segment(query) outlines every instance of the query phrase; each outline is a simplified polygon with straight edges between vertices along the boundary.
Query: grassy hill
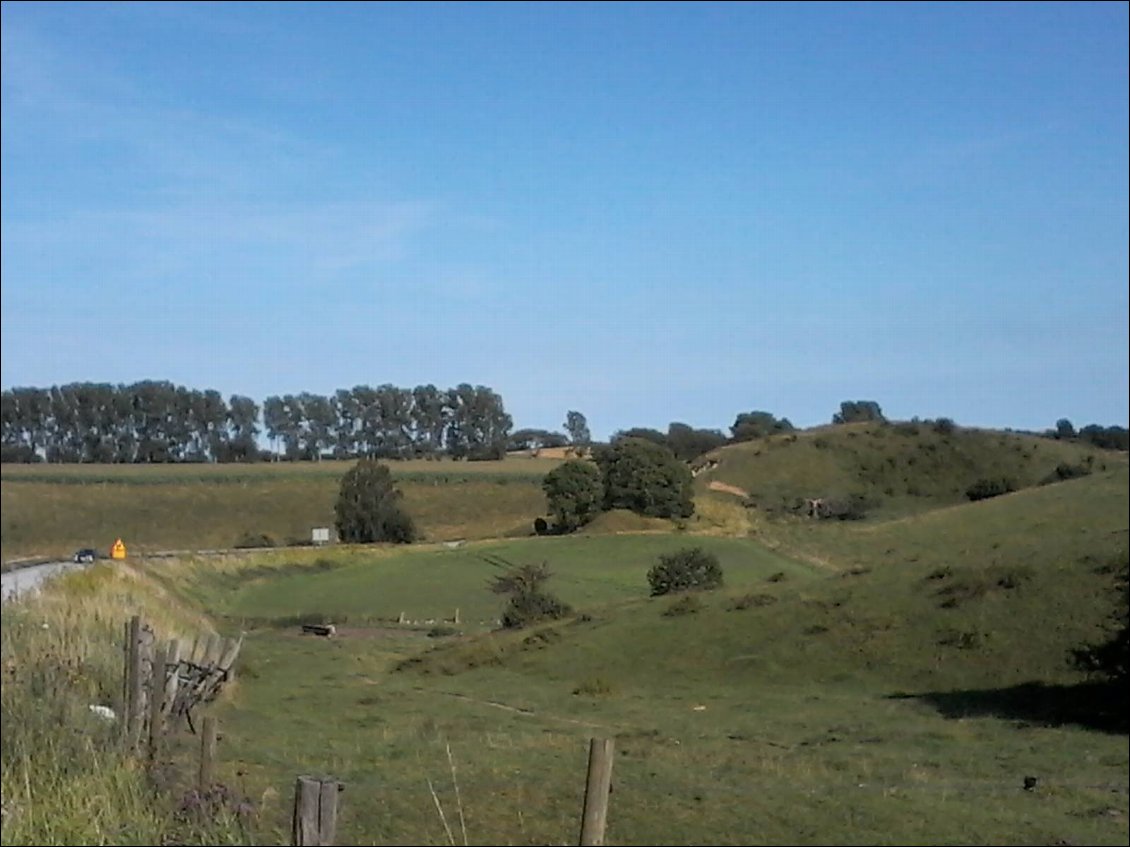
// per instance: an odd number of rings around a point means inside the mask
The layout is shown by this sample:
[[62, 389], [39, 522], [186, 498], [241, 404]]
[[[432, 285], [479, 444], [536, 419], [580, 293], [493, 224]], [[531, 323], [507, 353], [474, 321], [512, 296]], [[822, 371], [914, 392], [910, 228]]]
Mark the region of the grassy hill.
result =
[[[514, 561], [545, 559], [557, 573], [549, 587], [577, 606], [580, 617], [528, 630], [430, 638], [422, 630], [385, 624], [401, 605], [435, 600], [436, 615], [458, 601], [466, 611], [499, 602], [483, 588], [492, 571], [470, 549], [401, 551], [329, 567], [281, 563], [276, 578], [263, 569], [227, 582], [212, 607], [246, 624], [269, 624], [250, 633], [246, 648], [248, 667], [236, 699], [222, 707], [230, 759], [256, 793], [283, 792], [295, 772], [328, 771], [345, 778], [356, 797], [341, 825], [355, 843], [448, 843], [424, 779], [430, 779], [451, 821], [459, 801], [472, 842], [561, 843], [575, 830], [587, 737], [611, 734], [618, 748], [608, 839], [614, 843], [841, 844], [1119, 844], [1127, 841], [1125, 716], [1071, 664], [1072, 650], [1101, 638], [1113, 601], [1113, 568], [1126, 556], [1129, 475], [1121, 469], [879, 524], [791, 524], [822, 568], [781, 561], [748, 541], [676, 534], [532, 539], [483, 546]], [[711, 545], [726, 569], [727, 587], [689, 601], [645, 596], [643, 569], [660, 551], [688, 543]], [[303, 639], [285, 626], [287, 615], [313, 609], [349, 622], [337, 641]], [[281, 803], [266, 825], [285, 831], [287, 809]], [[169, 579], [190, 579], [189, 570], [166, 564]], [[458, 801], [450, 775], [449, 749], [458, 768]], [[1023, 789], [1026, 776], [1037, 777], [1039, 790]], [[203, 562], [191, 581], [209, 579]]]
[[[71, 685], [69, 720], [80, 728], [89, 698], [118, 691], [116, 632], [145, 596], [156, 620], [206, 614], [217, 630], [247, 634], [234, 685], [212, 709], [223, 729], [218, 778], [255, 808], [253, 843], [286, 843], [295, 775], [329, 773], [345, 781], [338, 843], [433, 844], [469, 843], [550, 844], [575, 842], [589, 737], [612, 736], [617, 747], [607, 842], [625, 844], [1127, 844], [1128, 835], [1125, 692], [1116, 698], [1073, 665], [1072, 651], [1106, 637], [1116, 571], [1126, 563], [1130, 476], [1124, 457], [1096, 453], [1087, 477], [1035, 486], [1061, 463], [1086, 464], [1086, 448], [1000, 433], [902, 433], [857, 425], [723, 449], [717, 467], [701, 476], [700, 513], [681, 528], [610, 514], [589, 534], [390, 547], [302, 549], [107, 564], [71, 578], [16, 615], [5, 609], [4, 659], [43, 656], [5, 681], [4, 842], [150, 842], [169, 825], [159, 814], [124, 836], [125, 821], [142, 814], [127, 763], [111, 771], [124, 789], [70, 774], [66, 757], [48, 760], [68, 802], [52, 806], [19, 752], [38, 739], [13, 732], [9, 714], [35, 714], [44, 667], [54, 667], [52, 703]], [[708, 489], [711, 479], [779, 500], [819, 487], [879, 484], [851, 474], [883, 457], [882, 466], [920, 473], [931, 493], [889, 495], [867, 521], [770, 520], [736, 494]], [[547, 587], [576, 608], [575, 617], [511, 633], [491, 630], [502, 600], [488, 591], [492, 556], [518, 563], [546, 561], [555, 574]], [[725, 588], [687, 598], [648, 597], [646, 571], [659, 555], [694, 543], [717, 554], [726, 573]], [[499, 480], [416, 479], [425, 502], [441, 504], [447, 490], [461, 491], [466, 515], [450, 514], [452, 537], [464, 537], [490, 511], [475, 483], [527, 493], [524, 510], [540, 476]], [[966, 475], [1017, 474], [1023, 490], [970, 504], [961, 494]], [[163, 485], [198, 486], [202, 504], [242, 485], [179, 480], [116, 485], [135, 507]], [[297, 623], [313, 618], [342, 624], [335, 638], [303, 637]], [[192, 737], [170, 766], [191, 775]], [[926, 474], [920, 457], [940, 451], [950, 458]]]
[[1055, 475], [1057, 467], [1067, 464], [1082, 471], [1098, 471], [1127, 464], [1125, 455], [1074, 443], [1015, 433], [907, 422], [903, 423], [867, 423], [829, 426], [722, 447], [698, 460], [713, 465], [698, 476], [699, 490], [707, 490], [711, 484], [749, 493], [748, 501], [762, 511], [779, 513], [808, 498], [842, 499], [857, 494], [869, 503], [869, 514], [885, 517], [916, 512], [965, 501], [965, 491], [978, 480], [1008, 478], [1018, 488], [1032, 487]]

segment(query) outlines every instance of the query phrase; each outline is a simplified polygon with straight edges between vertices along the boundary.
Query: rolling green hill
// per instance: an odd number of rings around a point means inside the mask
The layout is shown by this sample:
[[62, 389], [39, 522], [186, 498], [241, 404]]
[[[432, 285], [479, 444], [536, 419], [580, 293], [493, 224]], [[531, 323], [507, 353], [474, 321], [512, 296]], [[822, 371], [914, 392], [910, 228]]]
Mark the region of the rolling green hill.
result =
[[1126, 454], [1104, 451], [1082, 444], [1001, 431], [942, 426], [928, 422], [847, 424], [773, 436], [721, 448], [700, 458], [697, 463], [707, 467], [697, 478], [698, 489], [707, 491], [712, 483], [748, 493], [748, 503], [769, 514], [788, 512], [797, 502], [812, 498], [842, 499], [856, 494], [868, 503], [868, 514], [883, 517], [907, 514], [966, 501], [966, 490], [980, 479], [1010, 479], [1016, 488], [1028, 488], [1054, 477], [1059, 466], [1070, 466], [1077, 473], [1097, 471], [1126, 465]]
[[[217, 777], [255, 805], [255, 843], [286, 843], [296, 774], [330, 774], [344, 781], [339, 843], [452, 844], [467, 830], [467, 843], [552, 844], [575, 840], [588, 738], [610, 735], [617, 749], [607, 842], [623, 844], [1125, 844], [1128, 836], [1125, 703], [1072, 664], [1072, 651], [1106, 637], [1116, 571], [1126, 560], [1130, 478], [1126, 463], [1113, 459], [1087, 476], [976, 502], [915, 497], [934, 509], [880, 512], [867, 521], [749, 520], [739, 538], [697, 535], [698, 517], [679, 530], [369, 548], [291, 549], [223, 556], [129, 562], [63, 578], [51, 626], [40, 601], [4, 621], [23, 639], [61, 637], [58, 652], [83, 646], [60, 667], [83, 680], [97, 648], [102, 679], [71, 697], [81, 717], [91, 690], [117, 691], [118, 645], [104, 633], [117, 632], [143, 586], [165, 606], [205, 611], [221, 632], [247, 631], [234, 686], [210, 709], [224, 729]], [[486, 589], [493, 570], [482, 553], [519, 563], [547, 561], [555, 574], [547, 587], [576, 607], [570, 619], [516, 631], [490, 631], [502, 600]], [[694, 543], [717, 553], [727, 576], [725, 588], [687, 598], [648, 597], [646, 569], [659, 555]], [[705, 489], [707, 528], [740, 527], [741, 497]], [[16, 674], [3, 687], [33, 714], [38, 676]], [[36, 802], [12, 806], [4, 831], [46, 832], [31, 815]], [[333, 639], [304, 636], [296, 623], [312, 616], [343, 624]], [[169, 766], [190, 781], [196, 738], [186, 737]], [[5, 796], [38, 798], [20, 770], [5, 770]], [[83, 614], [93, 615], [86, 641], [73, 636]], [[102, 842], [123, 843], [116, 825], [99, 831]], [[100, 586], [125, 605], [94, 604]], [[611, 514], [608, 529], [636, 523]], [[6, 632], [6, 651], [26, 646]], [[807, 434], [770, 450], [791, 451]], [[76, 827], [90, 816], [77, 811], [67, 820]], [[460, 625], [443, 620], [460, 607]]]
[[[223, 713], [234, 763], [258, 791], [283, 790], [294, 769], [333, 771], [366, 799], [343, 819], [346, 834], [358, 841], [445, 843], [420, 779], [445, 774], [453, 750], [471, 839], [493, 843], [557, 843], [571, 837], [585, 741], [592, 735], [612, 735], [617, 749], [609, 840], [629, 844], [903, 844], [1124, 843], [1127, 836], [1124, 704], [1073, 666], [1073, 650], [1103, 638], [1114, 602], [1113, 575], [1126, 554], [1130, 475], [1123, 466], [1083, 478], [879, 523], [786, 522], [787, 539], [824, 564], [818, 569], [767, 557], [754, 541], [672, 534], [534, 539], [481, 546], [514, 561], [545, 559], [557, 574], [548, 586], [577, 607], [577, 618], [508, 633], [461, 626], [465, 634], [431, 639], [382, 622], [408, 602], [442, 611], [457, 602], [476, 615], [498, 600], [484, 590], [490, 574], [474, 549], [391, 551], [386, 557], [325, 569], [296, 567], [230, 584], [215, 608], [249, 625], [261, 615], [275, 621], [248, 634], [249, 677]], [[642, 572], [659, 551], [701, 542], [721, 557], [728, 586], [693, 599], [647, 596]], [[349, 621], [335, 643], [304, 640], [283, 626], [288, 614], [316, 608]], [[456, 801], [449, 785], [440, 796], [450, 812]], [[1022, 787], [1029, 775], [1042, 787], [1033, 794]], [[285, 827], [285, 809], [279, 808], [274, 826]]]

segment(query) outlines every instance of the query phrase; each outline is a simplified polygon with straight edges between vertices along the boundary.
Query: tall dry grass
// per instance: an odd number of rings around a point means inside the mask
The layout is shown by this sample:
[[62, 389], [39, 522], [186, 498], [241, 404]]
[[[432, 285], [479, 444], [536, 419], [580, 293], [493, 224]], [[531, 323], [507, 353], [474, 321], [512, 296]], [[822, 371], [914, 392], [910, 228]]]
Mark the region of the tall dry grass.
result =
[[[144, 767], [122, 748], [117, 717], [121, 712], [124, 624], [134, 613], [142, 616], [160, 637], [178, 637], [212, 630], [208, 620], [174, 602], [162, 588], [127, 565], [103, 565], [57, 578], [35, 595], [6, 603], [0, 623], [4, 680], [0, 695], [0, 789], [3, 799], [0, 839], [4, 845], [107, 844], [124, 845], [169, 843], [170, 839], [193, 843], [237, 843], [246, 836], [222, 816], [192, 820], [179, 813], [177, 801], [152, 780]], [[109, 719], [103, 709], [111, 709], [116, 717]]]

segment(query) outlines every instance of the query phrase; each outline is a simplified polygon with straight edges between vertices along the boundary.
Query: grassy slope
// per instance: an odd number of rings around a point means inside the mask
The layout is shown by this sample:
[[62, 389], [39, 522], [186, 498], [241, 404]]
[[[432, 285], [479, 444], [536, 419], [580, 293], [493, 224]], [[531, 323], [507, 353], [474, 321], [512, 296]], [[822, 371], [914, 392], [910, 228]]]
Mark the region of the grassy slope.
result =
[[[1122, 470], [877, 526], [794, 526], [812, 534], [810, 549], [840, 567], [835, 573], [792, 566], [784, 579], [767, 579], [782, 568], [743, 547], [739, 561], [725, 561], [730, 587], [703, 597], [697, 613], [668, 617], [672, 599], [642, 597], [641, 566], [626, 563], [656, 553], [635, 545], [682, 542], [687, 536], [541, 539], [496, 548], [519, 560], [525, 551], [553, 551], [560, 592], [590, 613], [591, 619], [524, 632], [449, 640], [398, 670], [402, 660], [434, 642], [412, 632], [357, 631], [330, 643], [268, 628], [250, 635], [245, 655], [250, 666], [237, 700], [224, 707], [232, 767], [241, 770], [252, 793], [284, 792], [295, 772], [330, 771], [349, 781], [343, 828], [352, 843], [444, 843], [446, 837], [424, 780], [431, 779], [454, 827], [456, 816], [446, 749], [452, 750], [471, 840], [492, 843], [561, 843], [574, 837], [588, 736], [613, 733], [618, 751], [609, 838], [614, 843], [911, 844], [1126, 843], [1126, 735], [1088, 728], [1103, 719], [1068, 659], [1071, 649], [1096, 638], [1112, 597], [1104, 561], [1126, 547], [1128, 474]], [[365, 582], [392, 595], [410, 590], [405, 570], [431, 570], [420, 586], [422, 594], [480, 592], [486, 573], [456, 555], [416, 551], [324, 572], [242, 583], [228, 594], [231, 611], [274, 615], [335, 602], [345, 611]], [[286, 810], [282, 802], [267, 815], [282, 832]], [[1041, 779], [1037, 793], [1020, 788], [1028, 774]]]
[[729, 446], [708, 455], [719, 462], [717, 467], [700, 475], [698, 485], [703, 490], [714, 480], [747, 491], [760, 508], [775, 511], [799, 498], [842, 497], [858, 492], [879, 505], [875, 513], [884, 517], [915, 512], [965, 501], [965, 489], [981, 478], [1011, 477], [1021, 488], [1036, 485], [1061, 463], [1089, 465], [1096, 470], [1125, 465], [1127, 456], [1082, 445], [1005, 432], [959, 428], [950, 434], [940, 434], [927, 425], [906, 423], [893, 425], [863, 424], [831, 426]]
[[[351, 463], [327, 462], [298, 464], [152, 466], [3, 466], [0, 490], [0, 533], [5, 561], [31, 556], [69, 556], [76, 548], [90, 546], [106, 551], [118, 536], [134, 551], [230, 548], [248, 534], [266, 534], [279, 544], [308, 540], [312, 526], [333, 526], [333, 508], [340, 479]], [[510, 459], [500, 462], [465, 463], [412, 461], [393, 464], [394, 476], [426, 540], [481, 538], [529, 533], [533, 519], [545, 511], [540, 483], [546, 472], [557, 464], [556, 460]]]
[[[498, 569], [487, 560], [493, 557], [518, 564], [547, 562], [553, 573], [553, 591], [581, 611], [593, 605], [647, 597], [646, 572], [660, 554], [698, 543], [718, 556], [732, 585], [746, 585], [768, 574], [783, 571], [795, 575], [809, 570], [748, 540], [731, 538], [698, 538], [669, 534], [554, 537], [468, 544], [458, 548], [424, 547], [340, 554], [336, 559], [322, 556], [322, 566], [290, 568], [283, 577], [270, 570], [235, 572], [226, 587], [221, 610], [231, 618], [252, 624], [261, 619], [316, 617], [340, 623], [367, 624], [395, 621], [403, 610], [409, 619], [442, 621], [459, 608], [464, 625], [493, 627], [504, 603], [486, 589]], [[209, 580], [210, 564], [201, 563], [201, 580]]]

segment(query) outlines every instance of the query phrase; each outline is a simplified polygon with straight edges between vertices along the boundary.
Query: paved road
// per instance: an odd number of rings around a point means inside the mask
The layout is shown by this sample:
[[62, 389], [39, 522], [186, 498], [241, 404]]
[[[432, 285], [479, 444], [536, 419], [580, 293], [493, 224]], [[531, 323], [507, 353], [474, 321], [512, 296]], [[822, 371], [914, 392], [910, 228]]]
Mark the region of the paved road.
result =
[[64, 561], [59, 562], [50, 562], [17, 569], [0, 574], [0, 585], [2, 585], [2, 596], [0, 602], [5, 602], [38, 590], [44, 581], [67, 571], [88, 567], [90, 565]]

